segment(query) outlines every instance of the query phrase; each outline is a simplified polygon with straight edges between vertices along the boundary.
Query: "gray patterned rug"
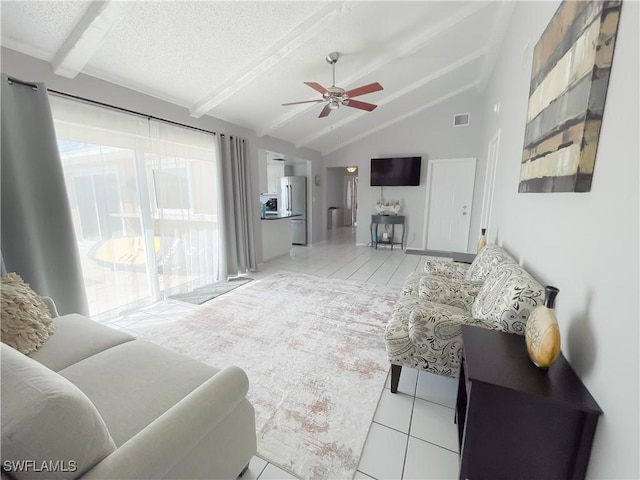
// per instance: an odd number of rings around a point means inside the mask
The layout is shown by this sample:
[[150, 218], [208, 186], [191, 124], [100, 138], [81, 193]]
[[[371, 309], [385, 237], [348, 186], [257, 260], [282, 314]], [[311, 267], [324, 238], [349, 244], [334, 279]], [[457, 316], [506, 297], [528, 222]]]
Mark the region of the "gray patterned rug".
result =
[[198, 308], [176, 322], [139, 331], [141, 337], [219, 368], [235, 365], [244, 369], [250, 378], [249, 398], [256, 411], [258, 454], [272, 463], [306, 480], [349, 480], [353, 478], [389, 369], [384, 340], [384, 330], [399, 294], [399, 290], [379, 285], [286, 272], [278, 272], [222, 296]]
[[202, 304], [210, 300], [226, 293], [253, 280], [252, 278], [244, 277], [236, 279], [232, 279], [228, 281], [222, 281], [200, 287], [188, 293], [172, 295], [169, 298], [197, 305]]

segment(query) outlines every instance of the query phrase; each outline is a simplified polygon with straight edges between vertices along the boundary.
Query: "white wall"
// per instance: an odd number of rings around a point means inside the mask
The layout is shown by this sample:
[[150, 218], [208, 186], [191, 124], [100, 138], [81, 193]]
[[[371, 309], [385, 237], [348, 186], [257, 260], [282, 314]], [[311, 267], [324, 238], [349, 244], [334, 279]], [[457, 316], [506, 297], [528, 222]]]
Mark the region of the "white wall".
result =
[[[518, 2], [488, 88], [483, 114], [485, 146], [498, 128], [502, 129], [498, 163], [493, 217], [489, 230], [489, 239], [504, 245], [543, 283], [557, 286], [561, 290], [556, 303], [562, 338], [562, 351], [604, 411], [599, 423], [588, 474], [589, 478], [640, 478], [639, 457], [639, 291], [639, 102], [639, 3], [624, 1], [608, 91], [591, 193], [518, 194], [519, 166], [523, 144], [533, 48], [558, 6], [557, 2]], [[493, 113], [493, 104], [500, 102], [499, 114]]]
[[[482, 147], [480, 143], [482, 128], [480, 117], [482, 97], [473, 89], [397, 123], [384, 130], [345, 147], [323, 158], [326, 167], [336, 167], [357, 166], [359, 179], [358, 192], [358, 219], [357, 244], [367, 244], [370, 240], [369, 223], [371, 214], [375, 214], [375, 202], [381, 195], [381, 187], [370, 187], [370, 158], [397, 156], [422, 156], [420, 187], [383, 187], [384, 200], [401, 200], [402, 209], [400, 213], [406, 216], [406, 246], [410, 248], [424, 248], [423, 233], [424, 228], [427, 162], [432, 159], [480, 157]], [[474, 251], [479, 233], [479, 223], [484, 175], [484, 164], [478, 158], [469, 244], [469, 251]], [[466, 127], [453, 127], [453, 116], [458, 113], [470, 113], [471, 124]]]
[[[206, 115], [197, 119], [190, 116], [187, 109], [96, 78], [81, 74], [74, 79], [70, 79], [54, 75], [50, 63], [2, 47], [1, 54], [1, 64], [2, 72], [26, 81], [44, 82], [48, 88], [157, 117], [219, 133], [238, 136], [246, 139], [252, 167], [252, 190], [254, 199], [254, 228], [257, 238], [256, 245], [259, 262], [262, 258], [262, 239], [259, 204], [260, 179], [264, 177], [266, 186], [266, 160], [265, 151], [277, 151], [289, 158], [298, 158], [311, 161], [313, 174], [322, 172], [322, 158], [319, 152], [309, 149], [298, 149], [288, 142], [270, 137], [257, 137], [252, 130]], [[317, 200], [311, 204], [311, 242], [321, 241], [325, 232], [321, 227], [322, 215], [322, 203], [318, 188], [311, 193]]]

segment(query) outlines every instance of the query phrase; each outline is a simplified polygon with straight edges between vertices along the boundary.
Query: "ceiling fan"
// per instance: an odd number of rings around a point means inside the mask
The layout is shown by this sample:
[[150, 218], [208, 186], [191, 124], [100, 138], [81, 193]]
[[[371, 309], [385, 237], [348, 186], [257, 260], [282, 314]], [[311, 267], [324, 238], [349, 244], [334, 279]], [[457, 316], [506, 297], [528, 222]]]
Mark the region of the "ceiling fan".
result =
[[384, 88], [377, 82], [346, 91], [342, 88], [335, 86], [335, 66], [340, 56], [338, 52], [330, 52], [326, 58], [326, 62], [332, 65], [333, 73], [332, 87], [326, 88], [315, 82], [303, 82], [307, 85], [322, 94], [322, 99], [287, 103], [281, 104], [285, 106], [309, 103], [327, 103], [321, 112], [319, 118], [328, 116], [332, 110], [336, 110], [342, 105], [368, 111], [372, 111], [378, 106], [373, 104], [352, 99], [355, 97], [382, 90]]

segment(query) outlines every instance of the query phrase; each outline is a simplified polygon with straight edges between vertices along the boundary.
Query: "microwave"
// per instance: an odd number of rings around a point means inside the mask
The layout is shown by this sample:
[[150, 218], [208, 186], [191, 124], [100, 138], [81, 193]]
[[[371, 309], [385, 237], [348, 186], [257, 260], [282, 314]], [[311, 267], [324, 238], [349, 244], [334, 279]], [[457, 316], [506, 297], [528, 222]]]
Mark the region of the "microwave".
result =
[[262, 206], [264, 214], [278, 214], [278, 199], [276, 194], [260, 194], [260, 202]]

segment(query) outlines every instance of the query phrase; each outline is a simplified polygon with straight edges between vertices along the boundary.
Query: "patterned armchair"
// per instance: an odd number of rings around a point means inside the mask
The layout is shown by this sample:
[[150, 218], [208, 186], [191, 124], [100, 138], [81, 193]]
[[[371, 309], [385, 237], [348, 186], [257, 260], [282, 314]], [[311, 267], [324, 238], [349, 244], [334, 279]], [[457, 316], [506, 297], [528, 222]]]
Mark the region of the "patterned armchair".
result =
[[456, 262], [430, 261], [425, 265], [425, 273], [414, 273], [408, 277], [385, 333], [387, 353], [392, 366], [391, 389], [395, 394], [403, 365], [421, 369], [437, 374], [457, 378], [460, 370], [462, 351], [461, 327], [466, 324], [523, 335], [525, 325], [531, 310], [544, 303], [544, 288], [501, 247], [491, 244], [484, 248], [471, 265]]

